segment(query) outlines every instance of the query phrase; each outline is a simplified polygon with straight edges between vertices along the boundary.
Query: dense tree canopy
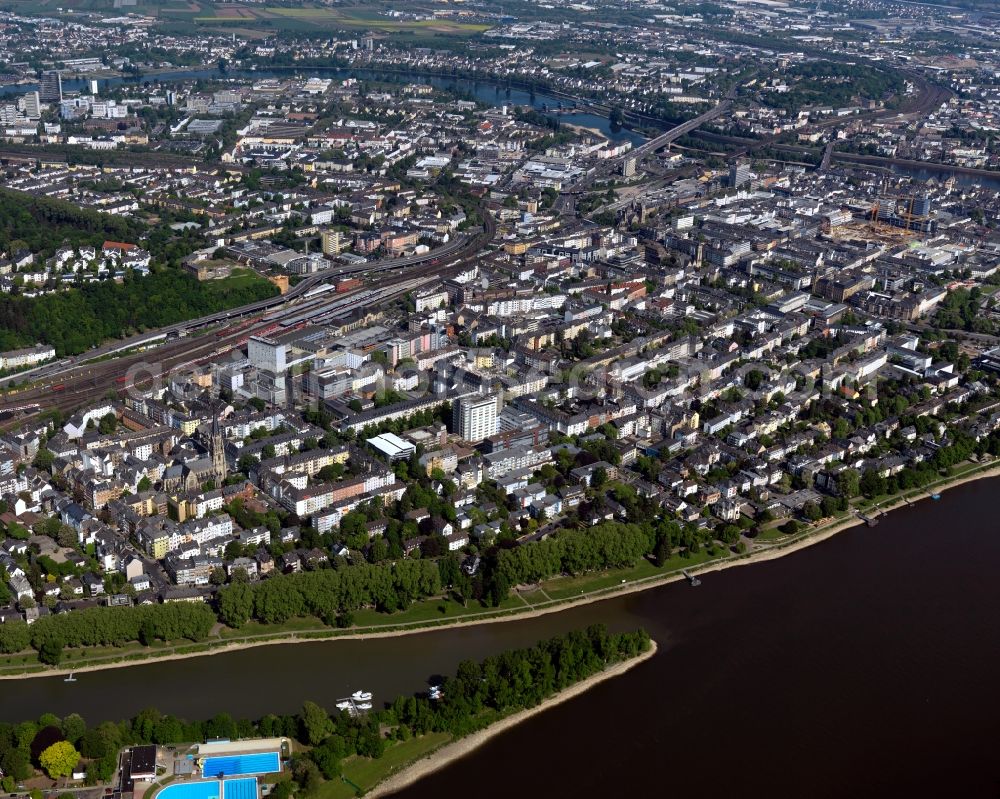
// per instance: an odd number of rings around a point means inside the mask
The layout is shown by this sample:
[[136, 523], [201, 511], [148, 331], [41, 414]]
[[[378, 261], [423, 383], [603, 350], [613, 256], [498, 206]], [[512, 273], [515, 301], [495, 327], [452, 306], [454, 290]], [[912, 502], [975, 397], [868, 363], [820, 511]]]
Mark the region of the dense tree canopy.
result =
[[50, 255], [60, 246], [101, 246], [105, 240], [136, 242], [146, 230], [145, 224], [128, 217], [108, 214], [82, 208], [67, 201], [31, 195], [6, 189], [0, 189], [0, 252], [9, 251], [14, 243], [44, 256]]
[[205, 243], [200, 229], [177, 232], [163, 219], [152, 229], [138, 219], [80, 208], [69, 202], [0, 188], [0, 252], [28, 249], [36, 256], [36, 264], [52, 255], [60, 247], [94, 247], [98, 249], [108, 240], [132, 243], [148, 249], [153, 257], [153, 273], [143, 277], [127, 272], [123, 284], [110, 280], [88, 282], [32, 298], [6, 294], [0, 296], [0, 351], [42, 342], [52, 344], [59, 355], [76, 354], [105, 341], [262, 299], [278, 292], [268, 281], [242, 275], [219, 281], [200, 282], [178, 269], [182, 257]]
[[[43, 617], [28, 628], [30, 644], [39, 650], [47, 642], [54, 642], [61, 646], [118, 646], [144, 638], [168, 640], [188, 639], [200, 640], [207, 636], [216, 621], [215, 613], [205, 604], [169, 603], [168, 604], [109, 608], [98, 607]], [[24, 635], [17, 623], [13, 623], [15, 633], [8, 637], [0, 635], [0, 646], [6, 651], [18, 651], [7, 648], [23, 641]]]
[[193, 277], [175, 269], [164, 269], [146, 276], [127, 275], [123, 283], [104, 281], [86, 284], [76, 289], [51, 293], [35, 298], [0, 295], [0, 351], [41, 342], [53, 344], [59, 355], [77, 354], [108, 339], [163, 326], [266, 298], [276, 293], [277, 289], [266, 281], [213, 285], [199, 282]]
[[326, 569], [303, 573], [277, 576], [253, 585], [231, 585], [221, 590], [219, 599], [220, 615], [227, 625], [238, 626], [252, 618], [265, 623], [282, 623], [294, 617], [312, 615], [333, 623], [340, 614], [371, 606], [387, 611], [403, 608], [416, 600], [439, 594], [442, 588], [438, 566], [430, 561], [404, 560], [396, 563], [375, 565], [363, 563], [340, 569]]
[[43, 751], [39, 758], [39, 763], [49, 776], [56, 779], [63, 777], [70, 776], [80, 760], [80, 754], [69, 741], [62, 741], [54, 744]]

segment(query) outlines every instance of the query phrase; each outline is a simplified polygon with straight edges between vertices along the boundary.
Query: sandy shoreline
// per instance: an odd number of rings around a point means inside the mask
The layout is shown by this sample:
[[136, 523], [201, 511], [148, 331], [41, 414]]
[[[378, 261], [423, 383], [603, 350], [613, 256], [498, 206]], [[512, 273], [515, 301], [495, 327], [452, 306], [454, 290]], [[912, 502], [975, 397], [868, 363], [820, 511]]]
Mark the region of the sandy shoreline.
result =
[[604, 140], [608, 140], [608, 136], [598, 129], [593, 127], [589, 127], [582, 125], [565, 122], [560, 119], [560, 125], [581, 135], [589, 135]]
[[656, 641], [651, 641], [650, 649], [633, 658], [617, 664], [588, 678], [545, 700], [538, 706], [515, 713], [478, 732], [447, 744], [434, 752], [407, 766], [378, 785], [364, 795], [374, 799], [397, 792], [415, 783], [424, 777], [467, 755], [490, 740], [530, 718], [584, 693], [600, 683], [621, 675], [654, 656], [657, 651]]
[[[27, 673], [0, 675], [0, 682], [14, 680], [62, 676], [106, 669], [135, 667], [170, 661], [221, 654], [263, 646], [395, 637], [477, 625], [511, 622], [533, 618], [646, 590], [686, 579], [681, 573], [675, 572], [604, 589], [578, 598], [568, 599], [545, 606], [513, 611], [495, 616], [489, 615], [492, 611], [483, 611], [483, 617], [473, 616], [436, 625], [426, 625], [395, 629], [325, 635], [322, 629], [257, 641], [241, 641], [215, 646], [205, 651], [173, 654], [76, 666], [69, 666]], [[822, 542], [845, 530], [865, 523], [856, 516], [822, 526], [786, 544], [779, 543], [747, 554], [688, 568], [689, 573], [705, 574], [777, 559]], [[994, 466], [923, 491], [940, 493], [967, 483], [1000, 476], [1000, 460]], [[878, 515], [929, 498], [929, 493], [923, 493], [912, 499], [898, 498], [878, 507]]]

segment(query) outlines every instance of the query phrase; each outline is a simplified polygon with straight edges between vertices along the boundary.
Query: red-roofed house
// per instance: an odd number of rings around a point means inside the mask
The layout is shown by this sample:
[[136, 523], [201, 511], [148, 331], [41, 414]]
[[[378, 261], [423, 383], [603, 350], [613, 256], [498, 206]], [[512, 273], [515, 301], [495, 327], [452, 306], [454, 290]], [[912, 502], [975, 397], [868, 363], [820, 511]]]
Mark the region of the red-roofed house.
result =
[[109, 241], [105, 241], [102, 247], [102, 252], [106, 255], [113, 254], [123, 256], [132, 251], [138, 249], [136, 244]]

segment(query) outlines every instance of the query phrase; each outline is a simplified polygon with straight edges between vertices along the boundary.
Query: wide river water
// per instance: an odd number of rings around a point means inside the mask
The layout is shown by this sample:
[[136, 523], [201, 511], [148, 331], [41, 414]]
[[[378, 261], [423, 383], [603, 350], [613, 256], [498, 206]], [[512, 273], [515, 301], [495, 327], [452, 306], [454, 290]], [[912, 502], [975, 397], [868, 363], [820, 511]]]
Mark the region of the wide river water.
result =
[[0, 718], [9, 720], [78, 711], [92, 721], [128, 716], [148, 704], [181, 715], [206, 717], [220, 711], [250, 716], [297, 709], [307, 697], [327, 704], [359, 687], [375, 691], [377, 700], [421, 689], [430, 674], [452, 672], [459, 661], [533, 642], [558, 631], [601, 621], [619, 629], [643, 626], [661, 643], [658, 656], [622, 676], [532, 719], [400, 795], [417, 798], [463, 795], [474, 784], [476, 797], [544, 796], [617, 797], [667, 790], [687, 796], [928, 796], [997, 796], [1000, 785], [1000, 536], [995, 509], [999, 480], [966, 485], [893, 513], [875, 528], [858, 527], [785, 558], [705, 575], [700, 588], [678, 583], [535, 619], [387, 639], [274, 646], [192, 659], [81, 674], [75, 684], [50, 677], [0, 683]]

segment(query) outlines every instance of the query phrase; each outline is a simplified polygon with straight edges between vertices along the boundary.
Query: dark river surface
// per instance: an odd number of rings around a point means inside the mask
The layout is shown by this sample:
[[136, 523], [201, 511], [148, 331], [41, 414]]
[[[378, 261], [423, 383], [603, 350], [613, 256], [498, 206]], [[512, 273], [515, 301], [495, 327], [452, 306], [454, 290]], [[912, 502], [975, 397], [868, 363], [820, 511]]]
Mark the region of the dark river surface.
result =
[[953, 177], [957, 185], [968, 188], [985, 188], [993, 191], [1000, 192], [1000, 172], [995, 176], [976, 174], [968, 174], [939, 167], [931, 163], [925, 168], [919, 168], [909, 165], [892, 164], [891, 170], [894, 174], [905, 175], [919, 181], [928, 181], [932, 179], [942, 183]]
[[451, 797], [473, 791], [477, 797], [543, 796], [614, 797], [680, 792], [685, 796], [1000, 796], [1000, 526], [995, 509], [1000, 481], [987, 479], [892, 513], [875, 528], [858, 527], [788, 557], [705, 575], [699, 588], [679, 583], [535, 619], [388, 639], [273, 646], [220, 655], [82, 674], [74, 685], [52, 678], [0, 682], [0, 717], [11, 720], [78, 711], [91, 721], [128, 715], [149, 704], [176, 714], [205, 717], [225, 709], [236, 716], [295, 710], [308, 697], [327, 704], [359, 687], [375, 691], [377, 700], [420, 689], [430, 674], [452, 672], [461, 658], [476, 658], [596, 621], [618, 628], [646, 627], [661, 646], [656, 657], [622, 676], [530, 720], [400, 795], [407, 797]]

